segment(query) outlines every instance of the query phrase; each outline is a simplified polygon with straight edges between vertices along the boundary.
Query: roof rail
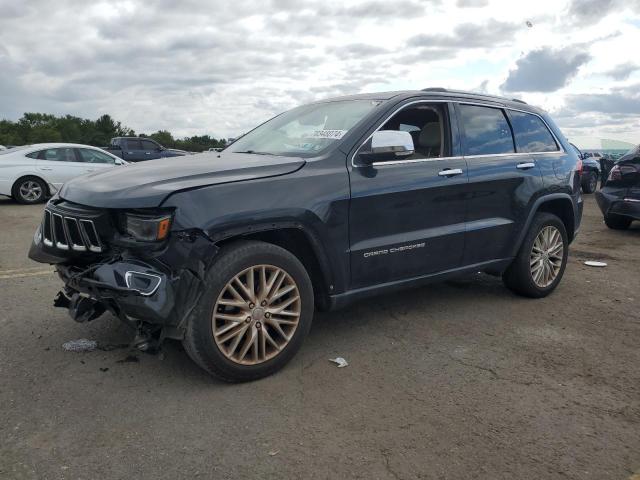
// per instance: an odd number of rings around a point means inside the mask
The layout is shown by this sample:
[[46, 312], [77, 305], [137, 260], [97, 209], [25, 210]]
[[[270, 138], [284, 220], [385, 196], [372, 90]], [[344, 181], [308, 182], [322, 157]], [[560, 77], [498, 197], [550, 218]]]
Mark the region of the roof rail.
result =
[[498, 99], [503, 100], [508, 100], [524, 104], [526, 104], [526, 102], [522, 100], [513, 98], [514, 99], [509, 99], [505, 97], [483, 93], [472, 92], [460, 90], [450, 90], [445, 88], [439, 87], [431, 87], [422, 89], [422, 91], [429, 92], [443, 92], [457, 94], [461, 94], [478, 96], [482, 97]]

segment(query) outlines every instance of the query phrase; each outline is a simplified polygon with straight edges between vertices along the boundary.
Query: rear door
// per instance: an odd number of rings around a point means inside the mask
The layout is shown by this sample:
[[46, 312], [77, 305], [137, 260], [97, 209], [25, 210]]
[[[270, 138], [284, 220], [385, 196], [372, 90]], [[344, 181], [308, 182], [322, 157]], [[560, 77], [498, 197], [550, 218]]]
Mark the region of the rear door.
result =
[[42, 174], [46, 181], [54, 185], [58, 189], [66, 182], [75, 177], [86, 173], [84, 165], [80, 162], [76, 156], [75, 149], [70, 147], [60, 147], [47, 149], [40, 151], [36, 163], [36, 167]]
[[468, 167], [468, 209], [464, 261], [466, 266], [510, 257], [514, 241], [524, 223], [535, 196], [543, 187], [541, 175], [534, 156], [526, 152], [517, 151], [512, 129], [506, 111], [499, 106], [458, 103], [456, 107], [461, 134], [463, 150]]
[[[465, 160], [457, 155], [457, 131], [452, 135], [449, 104], [415, 100], [399, 109], [377, 129], [382, 130], [401, 130], [409, 132], [414, 140], [415, 153], [412, 157], [366, 165], [358, 162], [358, 152], [350, 159], [351, 199], [349, 221], [352, 288], [360, 288], [457, 268], [461, 263], [464, 247], [467, 170]], [[371, 142], [370, 138], [357, 150], [367, 149]]]

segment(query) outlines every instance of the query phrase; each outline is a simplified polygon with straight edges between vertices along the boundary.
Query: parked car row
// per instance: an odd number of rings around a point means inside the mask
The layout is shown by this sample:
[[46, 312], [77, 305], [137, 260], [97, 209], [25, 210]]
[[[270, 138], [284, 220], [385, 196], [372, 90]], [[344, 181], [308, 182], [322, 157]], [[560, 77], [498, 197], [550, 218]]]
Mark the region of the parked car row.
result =
[[136, 162], [162, 158], [190, 155], [190, 152], [182, 150], [166, 148], [157, 142], [149, 138], [131, 137], [116, 137], [111, 139], [110, 145], [104, 148], [106, 151], [123, 159], [129, 162]]
[[50, 143], [25, 146], [0, 151], [0, 195], [10, 196], [20, 203], [25, 204], [31, 204], [41, 202], [58, 191], [64, 183], [78, 176], [102, 171], [116, 166], [125, 165], [127, 162], [99, 148], [85, 145], [58, 143]]

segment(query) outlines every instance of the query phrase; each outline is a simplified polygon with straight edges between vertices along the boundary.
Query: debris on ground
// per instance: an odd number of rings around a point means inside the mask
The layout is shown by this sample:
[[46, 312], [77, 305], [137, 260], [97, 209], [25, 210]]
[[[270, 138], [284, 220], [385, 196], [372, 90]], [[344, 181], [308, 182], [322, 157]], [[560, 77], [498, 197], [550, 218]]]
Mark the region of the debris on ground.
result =
[[135, 355], [129, 355], [123, 359], [117, 361], [117, 363], [139, 363], [139, 358]]
[[101, 367], [98, 369], [102, 372], [106, 372], [110, 369], [107, 367]]
[[79, 339], [66, 342], [62, 345], [63, 349], [67, 351], [78, 352], [89, 352], [95, 350], [97, 347], [97, 342], [93, 340], [83, 339]]
[[329, 361], [337, 364], [338, 368], [342, 368], [348, 366], [348, 362], [342, 357], [335, 357], [337, 358], [329, 359]]
[[275, 450], [277, 451], [271, 451], [267, 453], [271, 456], [274, 456], [278, 454], [279, 452], [279, 450]]
[[607, 265], [607, 263], [598, 261], [585, 261], [584, 264], [588, 266], [595, 267], [606, 267]]

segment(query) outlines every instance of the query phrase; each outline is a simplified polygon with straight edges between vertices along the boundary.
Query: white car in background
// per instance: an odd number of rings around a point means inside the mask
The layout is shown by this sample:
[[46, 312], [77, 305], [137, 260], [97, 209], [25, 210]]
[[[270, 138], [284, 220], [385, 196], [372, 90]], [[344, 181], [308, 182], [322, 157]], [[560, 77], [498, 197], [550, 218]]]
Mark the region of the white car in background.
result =
[[41, 202], [58, 191], [65, 182], [78, 176], [121, 165], [125, 165], [127, 162], [99, 148], [85, 145], [60, 143], [46, 143], [17, 147], [0, 151], [0, 195], [10, 196], [19, 203], [26, 204], [32, 204]]

